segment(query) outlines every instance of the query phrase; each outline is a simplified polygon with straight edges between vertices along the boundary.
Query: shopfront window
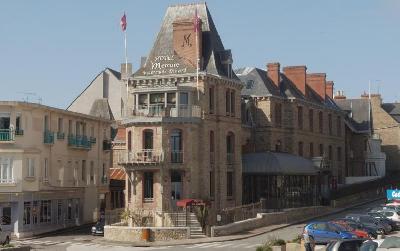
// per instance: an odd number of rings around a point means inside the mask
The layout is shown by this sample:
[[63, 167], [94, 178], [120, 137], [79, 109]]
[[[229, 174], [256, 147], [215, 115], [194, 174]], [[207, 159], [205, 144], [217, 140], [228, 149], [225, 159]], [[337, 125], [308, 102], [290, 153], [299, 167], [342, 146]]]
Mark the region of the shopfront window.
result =
[[10, 225], [11, 223], [11, 207], [3, 207], [2, 212], [2, 220], [1, 218], [2, 225]]
[[31, 224], [31, 202], [24, 202], [24, 212], [23, 223], [24, 225], [28, 225]]
[[40, 222], [43, 223], [47, 223], [51, 222], [51, 201], [49, 200], [43, 200], [41, 201], [40, 212]]
[[32, 214], [32, 222], [33, 224], [37, 224], [38, 222], [39, 206], [38, 201], [33, 201]]

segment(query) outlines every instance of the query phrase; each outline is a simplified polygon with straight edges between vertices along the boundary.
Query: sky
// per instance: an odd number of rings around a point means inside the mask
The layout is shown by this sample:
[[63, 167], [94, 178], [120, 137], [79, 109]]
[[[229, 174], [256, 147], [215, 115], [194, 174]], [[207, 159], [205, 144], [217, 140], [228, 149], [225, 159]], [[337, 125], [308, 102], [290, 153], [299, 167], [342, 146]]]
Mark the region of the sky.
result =
[[[281, 66], [298, 65], [306, 65], [309, 72], [326, 72], [328, 79], [335, 81], [335, 90], [342, 90], [347, 97], [359, 97], [364, 91], [368, 92], [369, 81], [373, 93], [381, 93], [385, 103], [400, 100], [400, 91], [398, 87], [398, 76], [400, 65], [400, 1], [394, 0], [304, 0], [300, 1], [296, 0], [209, 0], [207, 4], [226, 49], [232, 49], [235, 69], [246, 66], [265, 68], [268, 62], [280, 62]], [[28, 100], [60, 108], [66, 108], [104, 68], [109, 67], [119, 71], [120, 63], [124, 61], [124, 41], [119, 22], [125, 10], [127, 17], [128, 58], [136, 71], [142, 56], [147, 56], [158, 32], [166, 9], [169, 5], [189, 2], [185, 1], [156, 0], [138, 1], [73, 0], [65, 1], [39, 0], [33, 1], [14, 0], [0, 2], [0, 100]]]

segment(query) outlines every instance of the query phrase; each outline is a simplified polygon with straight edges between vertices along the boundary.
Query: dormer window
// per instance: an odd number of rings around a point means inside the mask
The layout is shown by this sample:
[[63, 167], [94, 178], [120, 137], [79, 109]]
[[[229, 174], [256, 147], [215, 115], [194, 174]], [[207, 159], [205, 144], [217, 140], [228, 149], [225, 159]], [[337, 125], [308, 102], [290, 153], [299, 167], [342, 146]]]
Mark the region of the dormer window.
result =
[[247, 80], [246, 85], [246, 89], [252, 89], [254, 85], [254, 80]]

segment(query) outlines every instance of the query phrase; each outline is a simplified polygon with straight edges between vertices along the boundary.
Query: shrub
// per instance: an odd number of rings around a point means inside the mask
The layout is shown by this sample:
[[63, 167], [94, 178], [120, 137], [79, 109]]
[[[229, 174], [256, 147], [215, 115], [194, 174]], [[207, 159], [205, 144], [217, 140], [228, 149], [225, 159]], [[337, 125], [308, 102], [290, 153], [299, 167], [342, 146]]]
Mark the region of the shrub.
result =
[[267, 245], [262, 245], [264, 246], [260, 246], [256, 248], [256, 251], [272, 251], [272, 248], [271, 247]]
[[273, 239], [269, 241], [268, 240], [267, 245], [272, 246], [282, 246], [286, 244], [286, 242], [282, 239]]
[[302, 237], [303, 236], [299, 235], [297, 237], [290, 241], [290, 242], [300, 244], [301, 242]]

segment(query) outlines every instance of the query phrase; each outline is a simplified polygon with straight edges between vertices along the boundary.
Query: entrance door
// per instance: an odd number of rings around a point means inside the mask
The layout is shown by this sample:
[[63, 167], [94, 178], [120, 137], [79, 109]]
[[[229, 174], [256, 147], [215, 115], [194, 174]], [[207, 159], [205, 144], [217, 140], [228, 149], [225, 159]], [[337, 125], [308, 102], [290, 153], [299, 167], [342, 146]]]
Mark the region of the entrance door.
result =
[[182, 199], [183, 187], [182, 176], [182, 172], [173, 170], [172, 172], [171, 170], [171, 204], [173, 209], [176, 209], [176, 202], [181, 199]]

